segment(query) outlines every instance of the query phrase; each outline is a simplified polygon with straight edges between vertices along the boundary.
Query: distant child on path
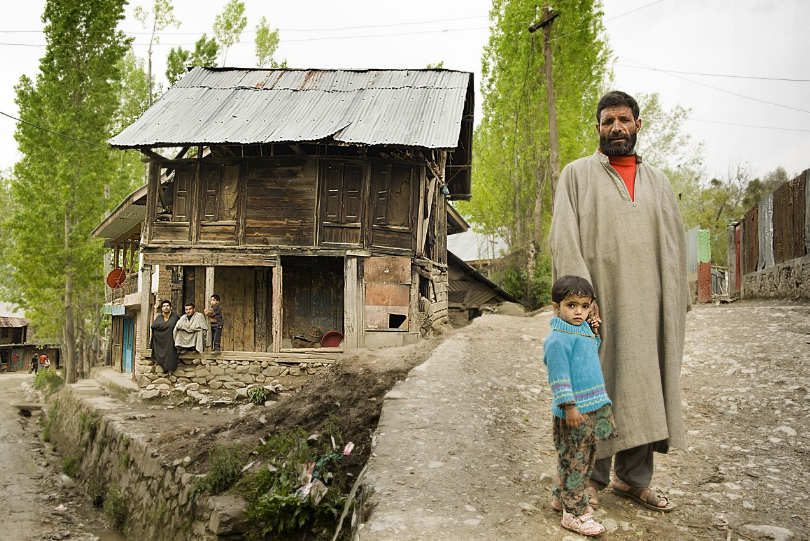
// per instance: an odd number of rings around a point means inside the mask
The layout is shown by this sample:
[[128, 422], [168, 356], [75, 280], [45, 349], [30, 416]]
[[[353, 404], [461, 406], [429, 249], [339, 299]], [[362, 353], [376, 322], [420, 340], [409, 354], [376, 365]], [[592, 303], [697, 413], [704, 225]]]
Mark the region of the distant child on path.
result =
[[596, 442], [617, 436], [611, 402], [606, 391], [598, 353], [601, 341], [586, 322], [595, 296], [592, 285], [585, 279], [577, 276], [565, 276], [558, 279], [552, 286], [552, 305], [556, 315], [550, 322], [551, 331], [544, 342], [544, 359], [552, 392], [553, 438], [558, 457], [559, 484], [553, 488], [552, 507], [557, 511], [562, 511], [562, 527], [585, 536], [600, 536], [606, 529], [594, 519], [586, 489], [596, 460]]
[[224, 320], [220, 304], [221, 300], [218, 294], [211, 295], [211, 309], [207, 309], [204, 311], [205, 315], [210, 317], [212, 332], [212, 354], [221, 354], [221, 339]]
[[36, 377], [36, 373], [37, 375], [39, 364], [39, 359], [37, 355], [33, 355], [33, 357], [30, 363], [29, 369], [29, 373], [33, 372]]

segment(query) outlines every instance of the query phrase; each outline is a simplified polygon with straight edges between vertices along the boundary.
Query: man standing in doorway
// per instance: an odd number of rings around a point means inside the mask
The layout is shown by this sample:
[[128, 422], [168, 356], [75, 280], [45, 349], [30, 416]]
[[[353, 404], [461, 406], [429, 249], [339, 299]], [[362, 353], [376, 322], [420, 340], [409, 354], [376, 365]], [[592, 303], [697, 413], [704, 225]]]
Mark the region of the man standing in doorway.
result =
[[[598, 491], [611, 483], [614, 493], [652, 509], [669, 512], [675, 505], [651, 489], [654, 452], [667, 453], [670, 447], [685, 448], [680, 388], [680, 376], [685, 330], [685, 314], [691, 306], [687, 280], [685, 234], [678, 203], [668, 179], [661, 171], [644, 163], [634, 150], [641, 123], [637, 101], [624, 92], [613, 91], [602, 97], [596, 111], [599, 148], [593, 155], [575, 161], [563, 169], [555, 198], [550, 237], [554, 276], [574, 275], [589, 279], [597, 292], [592, 312], [592, 327], [598, 327], [603, 340], [600, 353], [607, 391], [612, 400], [619, 437], [598, 444], [596, 464], [588, 492], [593, 506], [598, 504]], [[613, 478], [609, 469], [615, 456]]]

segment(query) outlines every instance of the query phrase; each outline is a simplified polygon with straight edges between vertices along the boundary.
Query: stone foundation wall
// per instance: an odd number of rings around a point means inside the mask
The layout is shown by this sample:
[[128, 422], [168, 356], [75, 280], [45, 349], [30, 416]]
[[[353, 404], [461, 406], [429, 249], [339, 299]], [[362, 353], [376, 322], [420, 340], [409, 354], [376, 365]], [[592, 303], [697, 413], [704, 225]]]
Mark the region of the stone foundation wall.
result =
[[795, 298], [810, 299], [810, 255], [796, 259], [753, 273], [742, 275], [742, 285], [741, 298]]
[[312, 376], [327, 367], [329, 363], [284, 361], [246, 361], [204, 358], [181, 358], [177, 369], [169, 374], [151, 360], [141, 360], [139, 375], [137, 381], [139, 386], [148, 390], [168, 391], [179, 386], [186, 387], [195, 384], [213, 389], [226, 389], [233, 390], [245, 388], [254, 384], [280, 386], [285, 389], [298, 388]]
[[167, 461], [159, 455], [148, 436], [128, 429], [129, 423], [136, 422], [142, 414], [126, 414], [110, 399], [91, 389], [89, 384], [80, 382], [59, 392], [55, 416], [50, 426], [50, 441], [62, 456], [76, 460], [78, 467], [76, 476], [90, 494], [105, 498], [118, 493], [120, 505], [124, 506], [126, 515], [125, 530], [128, 539], [147, 539], [153, 541], [212, 541], [229, 532], [229, 517], [233, 512], [216, 498], [202, 498], [194, 505], [189, 494], [198, 476], [187, 472], [184, 460]]

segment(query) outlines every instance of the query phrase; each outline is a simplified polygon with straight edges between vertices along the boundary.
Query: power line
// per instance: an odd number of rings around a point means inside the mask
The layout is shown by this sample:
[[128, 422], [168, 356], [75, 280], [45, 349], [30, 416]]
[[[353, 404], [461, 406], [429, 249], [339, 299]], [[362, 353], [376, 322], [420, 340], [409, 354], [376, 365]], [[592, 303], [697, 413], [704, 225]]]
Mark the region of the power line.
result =
[[107, 150], [112, 147], [99, 145], [95, 143], [78, 138], [52, 130], [48, 128], [42, 127], [0, 111], [0, 115], [2, 115], [40, 130], [71, 140]]
[[[673, 78], [681, 79], [694, 84], [719, 91], [725, 93], [746, 99], [783, 108], [810, 114], [810, 110], [807, 110], [795, 107], [785, 105], [741, 94], [703, 83], [664, 71], [661, 72]], [[625, 59], [650, 69], [651, 67], [637, 61], [624, 57]]]
[[[623, 17], [641, 10], [651, 7], [666, 0], [657, 0], [650, 3], [639, 7], [632, 10], [610, 18], [603, 21], [603, 23], [612, 21]], [[555, 37], [549, 41], [555, 42], [569, 36], [588, 30], [590, 28], [586, 27], [580, 29], [569, 32]]]
[[806, 132], [810, 133], [810, 129], [801, 129], [789, 128], [770, 126], [763, 126], [734, 123], [691, 118], [688, 118], [685, 120], [707, 123], [727, 125], [742, 127], [761, 129], [767, 129], [783, 131], [802, 132]]
[[634, 66], [623, 64], [615, 64], [615, 66], [635, 69], [648, 70], [669, 73], [716, 77], [729, 78], [759, 80], [784, 81], [789, 82], [810, 82], [810, 79], [785, 78], [775, 77], [749, 76], [726, 74], [722, 74], [699, 72], [682, 71], [651, 67], [638, 66]]

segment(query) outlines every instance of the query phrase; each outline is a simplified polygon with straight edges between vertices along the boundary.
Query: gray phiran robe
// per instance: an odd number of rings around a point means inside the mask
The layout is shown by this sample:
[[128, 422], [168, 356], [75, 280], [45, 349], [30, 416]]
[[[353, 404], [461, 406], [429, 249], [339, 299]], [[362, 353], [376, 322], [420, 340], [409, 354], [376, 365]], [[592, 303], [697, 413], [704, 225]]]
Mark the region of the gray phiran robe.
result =
[[577, 274], [593, 283], [602, 320], [600, 356], [608, 394], [612, 401], [619, 437], [597, 444], [597, 459], [607, 458], [622, 450], [653, 442], [656, 452], [667, 452], [670, 446], [685, 449], [680, 379], [685, 331], [685, 314], [691, 307], [687, 278], [685, 233], [677, 200], [667, 177], [660, 170], [642, 163], [638, 156], [633, 202], [622, 178], [610, 165], [607, 157], [598, 152], [565, 166], [556, 191], [550, 237], [554, 278]]
[[173, 371], [177, 368], [178, 362], [178, 357], [174, 341], [173, 334], [175, 326], [179, 319], [177, 315], [172, 312], [168, 320], [165, 320], [162, 313], [157, 316], [151, 325], [152, 333], [151, 346], [152, 352], [152, 356], [157, 364], [167, 371]]

